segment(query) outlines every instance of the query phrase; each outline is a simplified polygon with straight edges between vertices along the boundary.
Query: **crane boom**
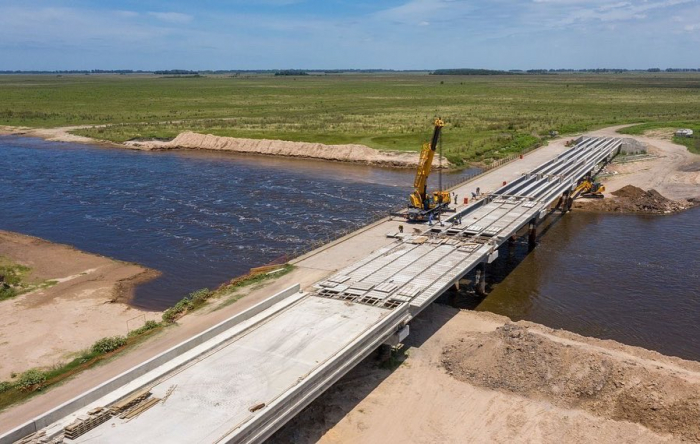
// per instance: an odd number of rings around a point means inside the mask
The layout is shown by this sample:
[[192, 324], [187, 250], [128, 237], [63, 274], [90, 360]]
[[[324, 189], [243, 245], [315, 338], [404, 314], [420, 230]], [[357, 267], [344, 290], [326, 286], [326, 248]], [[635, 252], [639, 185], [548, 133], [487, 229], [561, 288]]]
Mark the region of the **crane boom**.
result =
[[427, 191], [427, 183], [429, 175], [431, 171], [433, 160], [442, 129], [446, 125], [440, 118], [436, 118], [434, 122], [434, 129], [432, 138], [430, 143], [425, 143], [422, 148], [420, 155], [419, 162], [414, 182], [414, 191], [410, 197], [410, 205], [415, 208], [419, 208], [424, 210], [428, 210], [432, 207], [429, 202]]

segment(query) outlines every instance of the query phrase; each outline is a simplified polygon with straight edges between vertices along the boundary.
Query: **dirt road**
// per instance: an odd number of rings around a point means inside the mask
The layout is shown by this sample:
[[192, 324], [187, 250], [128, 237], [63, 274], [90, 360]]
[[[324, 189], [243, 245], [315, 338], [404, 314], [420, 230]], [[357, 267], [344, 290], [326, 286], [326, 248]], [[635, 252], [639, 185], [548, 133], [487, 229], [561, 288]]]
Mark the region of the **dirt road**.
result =
[[617, 134], [616, 130], [625, 126], [618, 126], [591, 132], [592, 135], [612, 137], [630, 137], [643, 143], [648, 147], [648, 153], [658, 157], [648, 160], [622, 164], [613, 164], [606, 169], [615, 176], [605, 178], [603, 182], [606, 187], [606, 195], [627, 185], [633, 185], [645, 190], [653, 189], [669, 199], [680, 200], [700, 197], [700, 156], [689, 152], [685, 146], [678, 145], [669, 140], [642, 136], [630, 136]]

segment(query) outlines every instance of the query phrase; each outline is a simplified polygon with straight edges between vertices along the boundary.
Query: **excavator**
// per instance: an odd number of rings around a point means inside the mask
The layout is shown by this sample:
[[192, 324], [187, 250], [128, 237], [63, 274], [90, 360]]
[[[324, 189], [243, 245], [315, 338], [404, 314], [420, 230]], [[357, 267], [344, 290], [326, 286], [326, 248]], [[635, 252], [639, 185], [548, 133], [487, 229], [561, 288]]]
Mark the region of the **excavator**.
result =
[[440, 118], [436, 118], [434, 122], [434, 129], [432, 138], [430, 142], [423, 145], [420, 155], [419, 162], [414, 182], [414, 192], [410, 195], [409, 206], [407, 217], [410, 221], [424, 221], [429, 219], [431, 215], [445, 210], [451, 201], [450, 194], [448, 191], [438, 190], [429, 195], [427, 191], [427, 182], [431, 169], [433, 160], [440, 137], [441, 131], [445, 124]]
[[579, 183], [572, 193], [573, 197], [594, 198], [604, 198], [605, 186], [598, 182], [594, 182], [593, 178], [589, 175], [581, 179]]

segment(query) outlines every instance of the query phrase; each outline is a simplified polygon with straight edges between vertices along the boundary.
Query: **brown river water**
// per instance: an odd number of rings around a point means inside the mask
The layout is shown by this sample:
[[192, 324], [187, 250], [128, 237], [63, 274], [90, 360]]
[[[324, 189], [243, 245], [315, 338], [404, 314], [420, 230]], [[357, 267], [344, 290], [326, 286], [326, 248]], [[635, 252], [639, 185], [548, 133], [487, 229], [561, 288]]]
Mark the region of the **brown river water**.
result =
[[[413, 180], [413, 172], [323, 162], [236, 156], [225, 153], [177, 152], [151, 153], [54, 143], [31, 138], [0, 137], [0, 194], [3, 199], [0, 229], [25, 233], [125, 261], [140, 263], [163, 272], [163, 276], [138, 288], [134, 305], [149, 309], [163, 309], [195, 289], [214, 286], [283, 255], [291, 255], [342, 230], [357, 228], [405, 201]], [[513, 248], [504, 247], [488, 271], [489, 295], [484, 300], [464, 292], [456, 297], [457, 305], [489, 311], [595, 337], [612, 339], [689, 359], [700, 360], [700, 208], [670, 216], [635, 216], [575, 212], [552, 220], [541, 233], [538, 246], [529, 253], [526, 239], [520, 239]]]

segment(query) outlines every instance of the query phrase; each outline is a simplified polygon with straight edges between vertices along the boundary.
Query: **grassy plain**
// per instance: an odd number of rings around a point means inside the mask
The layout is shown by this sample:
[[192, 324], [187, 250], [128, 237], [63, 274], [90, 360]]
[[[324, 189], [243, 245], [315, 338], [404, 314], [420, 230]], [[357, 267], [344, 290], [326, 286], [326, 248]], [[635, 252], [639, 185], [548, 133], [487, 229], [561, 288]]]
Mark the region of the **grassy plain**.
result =
[[643, 122], [700, 122], [700, 74], [660, 73], [529, 75], [517, 76], [433, 76], [414, 74], [329, 75], [296, 77], [263, 75], [219, 76], [192, 78], [166, 78], [153, 75], [0, 75], [0, 125], [44, 127], [90, 124], [109, 126], [77, 130], [78, 134], [119, 142], [139, 138], [172, 138], [184, 129], [229, 136], [329, 143], [360, 143], [379, 149], [416, 150], [430, 137], [432, 118], [440, 116], [448, 122], [443, 139], [445, 154], [453, 160], [480, 160], [503, 157], [538, 142], [552, 130], [565, 134], [616, 124]]

